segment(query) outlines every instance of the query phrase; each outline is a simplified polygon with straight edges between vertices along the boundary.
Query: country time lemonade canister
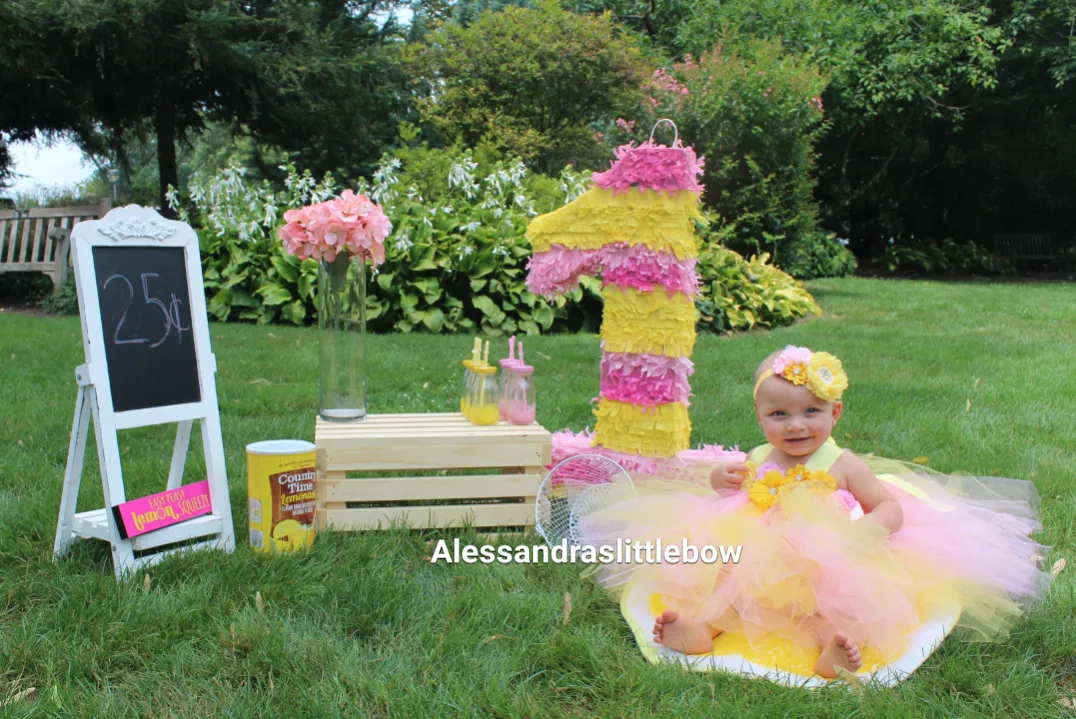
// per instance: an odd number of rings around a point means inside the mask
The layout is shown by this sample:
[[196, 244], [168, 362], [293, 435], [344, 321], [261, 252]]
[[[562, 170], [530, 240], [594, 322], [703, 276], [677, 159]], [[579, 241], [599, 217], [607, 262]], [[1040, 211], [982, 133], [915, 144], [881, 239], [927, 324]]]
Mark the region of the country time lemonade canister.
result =
[[312, 546], [315, 535], [315, 505], [316, 449], [314, 443], [298, 440], [271, 440], [252, 443], [246, 446], [248, 477], [249, 541], [255, 550], [266, 552], [290, 552]]

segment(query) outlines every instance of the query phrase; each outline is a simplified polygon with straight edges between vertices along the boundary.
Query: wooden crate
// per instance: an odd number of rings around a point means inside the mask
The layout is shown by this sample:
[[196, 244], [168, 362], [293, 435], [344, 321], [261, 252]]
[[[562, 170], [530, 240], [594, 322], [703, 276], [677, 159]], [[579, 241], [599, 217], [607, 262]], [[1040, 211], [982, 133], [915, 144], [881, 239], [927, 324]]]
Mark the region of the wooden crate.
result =
[[[414, 528], [443, 528], [462, 525], [469, 520], [473, 527], [525, 527], [534, 525], [534, 499], [551, 459], [551, 434], [538, 424], [519, 426], [502, 422], [492, 426], [474, 426], [459, 413], [371, 415], [361, 422], [345, 423], [326, 422], [318, 418], [315, 433], [318, 472], [316, 521], [318, 530], [350, 531], [388, 528], [396, 519]], [[409, 476], [384, 476], [404, 471]], [[462, 474], [445, 474], [462, 470]]]

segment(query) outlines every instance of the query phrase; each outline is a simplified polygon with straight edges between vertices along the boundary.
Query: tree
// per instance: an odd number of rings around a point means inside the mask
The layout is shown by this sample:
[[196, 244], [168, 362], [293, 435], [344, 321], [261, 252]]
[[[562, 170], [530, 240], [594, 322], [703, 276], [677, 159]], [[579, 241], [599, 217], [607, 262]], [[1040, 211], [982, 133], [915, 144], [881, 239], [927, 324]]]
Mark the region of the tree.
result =
[[590, 17], [573, 14], [550, 2], [537, 9], [509, 7], [500, 12], [485, 12], [467, 27], [449, 21], [422, 41], [405, 49], [404, 66], [417, 76], [418, 108], [423, 120], [433, 125], [449, 143], [459, 140], [472, 147], [484, 141], [524, 159], [543, 172], [557, 171], [572, 160], [597, 164], [601, 151], [588, 124], [636, 103], [644, 71], [644, 58], [632, 40], [619, 34], [611, 16]]
[[[65, 129], [76, 133], [87, 148], [116, 154], [118, 147], [100, 147], [101, 137], [119, 138], [148, 121], [156, 135], [161, 207], [167, 209], [164, 195], [169, 185], [178, 186], [176, 142], [203, 127], [206, 119], [222, 119], [237, 127], [242, 124], [262, 140], [304, 152], [304, 165], [319, 170], [373, 163], [391, 138], [402, 96], [390, 85], [391, 59], [383, 49], [396, 29], [375, 24], [371, 14], [387, 5], [381, 0], [328, 0], [318, 3], [288, 0], [17, 0], [7, 3], [6, 12], [32, 25], [23, 31], [22, 44], [40, 43], [33, 60], [18, 59], [19, 43], [4, 40], [2, 62], [39, 63], [35, 69], [25, 67], [2, 88], [6, 97], [28, 97], [19, 109], [5, 111], [0, 129], [24, 131], [26, 127]], [[30, 86], [48, 76], [56, 79], [59, 89], [53, 95]]]
[[594, 13], [611, 12], [619, 23], [631, 29], [671, 55], [676, 56], [682, 54], [679, 36], [680, 30], [696, 10], [697, 1], [691, 0], [574, 0], [570, 4], [573, 10], [580, 13]]
[[[960, 130], [965, 118], [966, 102], [995, 88], [999, 63], [1011, 40], [998, 26], [988, 8], [947, 0], [726, 0], [704, 0], [680, 36], [684, 46], [697, 52], [722, 41], [731, 46], [741, 37], [779, 39], [789, 51], [803, 56], [832, 79], [822, 98], [831, 130], [819, 143], [819, 196], [825, 206], [824, 221], [862, 250], [877, 251], [890, 234], [906, 231], [911, 206], [923, 213], [908, 190], [925, 189], [940, 175], [937, 171], [949, 161], [944, 137]], [[930, 210], [947, 211], [934, 202]]]
[[0, 75], [0, 163], [0, 189], [11, 179], [11, 160], [7, 145], [11, 141], [30, 141], [39, 133], [49, 138], [69, 130], [89, 128], [91, 122], [75, 89], [59, 71], [56, 65], [57, 46], [50, 44], [45, 28], [47, 9], [45, 2], [0, 2], [0, 66], [4, 67]]

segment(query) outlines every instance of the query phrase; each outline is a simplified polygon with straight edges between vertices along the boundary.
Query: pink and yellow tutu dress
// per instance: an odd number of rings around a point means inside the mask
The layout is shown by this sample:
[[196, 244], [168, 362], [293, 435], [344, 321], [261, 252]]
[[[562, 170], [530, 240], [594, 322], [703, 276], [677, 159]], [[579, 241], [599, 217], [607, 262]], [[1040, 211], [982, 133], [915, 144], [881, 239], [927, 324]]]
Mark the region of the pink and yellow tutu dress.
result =
[[622, 498], [579, 520], [582, 544], [600, 546], [626, 541], [695, 546], [741, 547], [738, 563], [620, 563], [600, 566], [597, 577], [604, 586], [626, 592], [639, 582], [654, 588], [653, 611], [668, 608], [705, 621], [743, 654], [773, 659], [776, 646], [797, 649], [804, 658], [816, 656], [820, 642], [839, 630], [864, 647], [864, 662], [877, 666], [904, 653], [914, 630], [937, 613], [955, 610], [972, 638], [987, 640], [1001, 636], [1048, 589], [1050, 576], [1039, 569], [1047, 550], [1030, 536], [1041, 528], [1036, 515], [1037, 495], [1031, 482], [991, 477], [948, 476], [895, 460], [862, 457], [903, 508], [903, 525], [891, 535], [875, 522], [862, 520], [863, 512], [850, 492], [840, 489], [829, 471], [843, 451], [831, 438], [802, 465], [787, 470], [767, 463], [770, 444], [752, 451], [748, 463], [755, 476], [740, 489], [715, 492], [707, 486], [683, 481], [638, 481], [631, 497]]

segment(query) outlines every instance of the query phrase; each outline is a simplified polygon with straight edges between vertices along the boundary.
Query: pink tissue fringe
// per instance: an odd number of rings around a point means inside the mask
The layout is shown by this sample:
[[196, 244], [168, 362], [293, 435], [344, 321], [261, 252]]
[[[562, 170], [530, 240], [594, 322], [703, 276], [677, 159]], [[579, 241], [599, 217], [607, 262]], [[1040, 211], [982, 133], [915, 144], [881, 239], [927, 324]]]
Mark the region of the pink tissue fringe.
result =
[[689, 379], [694, 370], [694, 365], [689, 359], [645, 354], [603, 353], [601, 364], [601, 397], [636, 405], [650, 406], [678, 402], [688, 405], [691, 394]]
[[680, 260], [671, 253], [655, 251], [643, 245], [627, 245], [623, 243], [614, 243], [597, 250], [576, 250], [553, 244], [548, 252], [537, 253], [529, 260], [527, 284], [531, 292], [548, 297], [574, 289], [578, 285], [580, 277], [594, 275], [601, 271], [605, 285], [613, 284], [622, 287], [631, 287], [641, 291], [652, 291], [659, 286], [664, 287], [669, 294], [678, 293], [694, 296], [699, 292], [696, 257]]
[[592, 445], [593, 435], [588, 429], [576, 434], [566, 429], [552, 434], [552, 463], [549, 468], [570, 457], [581, 454], [598, 454], [609, 458], [618, 463], [636, 479], [648, 477], [679, 478], [689, 481], [697, 481], [691, 473], [693, 469], [725, 461], [746, 461], [747, 454], [734, 449], [726, 449], [719, 445], [703, 445], [696, 449], [683, 450], [673, 459], [663, 459], [623, 453]]
[[702, 188], [698, 181], [703, 172], [703, 158], [697, 158], [693, 148], [684, 147], [678, 142], [672, 148], [647, 142], [637, 147], [630, 143], [617, 148], [614, 154], [616, 158], [607, 172], [593, 174], [592, 179], [598, 186], [613, 190], [614, 194], [638, 187], [641, 191], [650, 190], [661, 192], [689, 191], [701, 194]]

